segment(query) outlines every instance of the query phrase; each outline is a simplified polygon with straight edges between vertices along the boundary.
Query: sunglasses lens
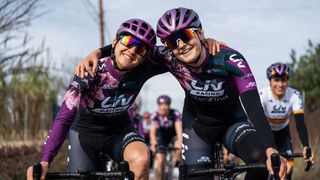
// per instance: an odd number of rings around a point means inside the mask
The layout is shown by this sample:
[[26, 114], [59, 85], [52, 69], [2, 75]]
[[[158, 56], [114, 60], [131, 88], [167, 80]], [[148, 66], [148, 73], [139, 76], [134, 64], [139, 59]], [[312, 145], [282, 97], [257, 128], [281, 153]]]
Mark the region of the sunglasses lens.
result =
[[122, 44], [127, 47], [130, 47], [134, 44], [138, 44], [142, 43], [142, 42], [138, 40], [131, 36], [122, 36], [120, 41], [121, 43]]
[[168, 48], [173, 49], [177, 48], [177, 44], [175, 40], [173, 39], [167, 39], [165, 42], [165, 44]]
[[133, 47], [131, 46], [136, 46], [136, 51], [139, 55], [144, 56], [148, 50], [149, 49], [147, 45], [143, 42], [129, 35], [125, 36], [122, 36], [120, 40], [120, 43], [125, 46], [129, 48]]
[[190, 28], [186, 29], [184, 29], [175, 33], [168, 37], [168, 38], [165, 42], [166, 46], [171, 49], [174, 49], [178, 47], [178, 40], [181, 40], [186, 43], [190, 41], [191, 39], [195, 37], [194, 29]]

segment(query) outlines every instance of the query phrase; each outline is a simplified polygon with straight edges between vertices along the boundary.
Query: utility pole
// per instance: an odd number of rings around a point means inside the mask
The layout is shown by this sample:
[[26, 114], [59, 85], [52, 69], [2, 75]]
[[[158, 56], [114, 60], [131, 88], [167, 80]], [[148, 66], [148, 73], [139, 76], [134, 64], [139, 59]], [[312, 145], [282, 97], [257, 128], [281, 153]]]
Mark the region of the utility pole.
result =
[[103, 9], [103, 5], [102, 0], [99, 0], [99, 17], [100, 33], [100, 46], [103, 47], [104, 47], [105, 44], [104, 39], [104, 20]]

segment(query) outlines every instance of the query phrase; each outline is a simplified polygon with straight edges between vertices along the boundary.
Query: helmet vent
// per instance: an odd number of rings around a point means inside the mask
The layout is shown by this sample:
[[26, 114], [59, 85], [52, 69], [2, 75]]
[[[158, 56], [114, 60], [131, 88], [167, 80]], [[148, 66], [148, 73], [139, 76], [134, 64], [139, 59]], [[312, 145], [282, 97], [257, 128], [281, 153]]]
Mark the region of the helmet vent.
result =
[[[166, 17], [166, 22], [168, 22], [170, 26], [172, 25], [171, 18], [171, 14], [168, 12], [165, 17]], [[162, 27], [166, 27], [162, 24], [161, 22]]]
[[146, 33], [146, 30], [141, 28], [139, 30], [139, 34], [141, 35]]
[[192, 20], [192, 23], [191, 24], [197, 21], [199, 19], [195, 16]]
[[175, 21], [177, 22], [175, 22], [176, 28], [178, 26], [180, 17], [180, 11], [175, 11], [177, 12], [176, 15]]
[[151, 39], [152, 35], [151, 37], [151, 34], [148, 34], [146, 38], [149, 39]]
[[190, 16], [191, 12], [190, 10], [187, 10], [183, 20], [183, 22], [186, 22]]
[[132, 26], [132, 30], [135, 31], [137, 30], [137, 25], [133, 24]]
[[141, 26], [143, 28], [140, 28], [139, 33], [140, 34], [145, 34], [148, 29], [148, 25], [146, 23], [142, 23]]
[[130, 24], [128, 23], [123, 23], [123, 27], [128, 28], [130, 27]]

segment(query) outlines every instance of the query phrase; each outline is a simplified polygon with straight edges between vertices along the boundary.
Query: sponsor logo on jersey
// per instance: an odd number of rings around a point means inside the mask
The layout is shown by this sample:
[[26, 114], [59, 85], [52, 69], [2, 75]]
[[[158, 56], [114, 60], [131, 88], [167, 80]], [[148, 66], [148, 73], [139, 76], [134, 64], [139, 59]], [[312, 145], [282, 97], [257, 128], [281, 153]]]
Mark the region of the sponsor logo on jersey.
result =
[[251, 73], [247, 73], [249, 74], [246, 74], [241, 77], [242, 79], [246, 79], [252, 77], [253, 77], [255, 76]]
[[201, 156], [200, 159], [197, 160], [197, 162], [207, 162], [211, 163], [211, 161], [210, 157], [206, 156]]
[[131, 100], [133, 99], [134, 95], [128, 96], [130, 97], [125, 97], [125, 95], [123, 94], [119, 96], [114, 98], [115, 99], [111, 100], [113, 98], [109, 96], [104, 99], [101, 103], [101, 108], [95, 108], [91, 110], [98, 113], [113, 113], [126, 111], [130, 105]]
[[232, 54], [229, 58], [232, 62], [236, 63], [239, 68], [246, 68], [246, 66], [244, 64], [244, 60], [241, 58], [236, 54]]
[[195, 96], [208, 97], [219, 97], [223, 95], [224, 93], [223, 85], [224, 81], [218, 82], [215, 80], [206, 80], [204, 83], [200, 81], [194, 80], [192, 80], [190, 84], [193, 89], [189, 93]]
[[103, 89], [112, 89], [112, 85], [111, 87], [110, 84], [105, 84], [100, 88]]
[[278, 105], [280, 106], [274, 105], [273, 107], [273, 111], [272, 109], [271, 113], [276, 113], [274, 114], [279, 113], [286, 113], [286, 106]]
[[251, 82], [250, 82], [244, 87], [248, 88], [252, 87], [256, 87], [256, 83], [253, 81]]
[[216, 102], [220, 102], [228, 99], [229, 97], [227, 94], [226, 95], [219, 97], [208, 97], [210, 98], [206, 97], [193, 97], [192, 95], [192, 98], [198, 101], [210, 103], [213, 102], [213, 103]]

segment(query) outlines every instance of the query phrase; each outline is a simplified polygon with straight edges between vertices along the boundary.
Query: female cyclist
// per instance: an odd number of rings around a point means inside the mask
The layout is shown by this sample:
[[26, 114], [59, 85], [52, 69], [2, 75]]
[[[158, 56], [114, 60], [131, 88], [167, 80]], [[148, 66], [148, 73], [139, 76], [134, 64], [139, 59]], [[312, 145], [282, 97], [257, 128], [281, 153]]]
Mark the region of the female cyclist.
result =
[[[205, 45], [204, 35], [199, 17], [192, 9], [182, 8], [176, 8], [167, 11], [158, 21], [157, 30], [157, 35], [166, 46], [155, 47], [150, 52], [149, 58], [161, 65], [166, 66], [172, 74], [176, 77], [186, 94], [183, 112], [183, 127], [182, 160], [191, 168], [208, 167], [212, 165], [213, 159], [213, 145], [218, 141], [222, 142], [228, 150], [239, 157], [247, 163], [253, 163], [266, 161], [269, 172], [273, 174], [270, 158], [272, 154], [277, 152], [272, 133], [262, 108], [253, 75], [244, 57], [237, 51], [223, 46], [218, 54], [210, 55]], [[267, 171], [260, 171], [256, 170], [247, 172], [246, 179], [266, 179], [268, 175]], [[283, 180], [286, 170], [286, 160], [281, 157], [281, 165], [279, 175]], [[95, 58], [86, 58], [87, 64]], [[212, 179], [212, 177], [200, 177], [200, 179]], [[107, 51], [103, 47], [102, 54]], [[78, 65], [77, 70], [79, 74], [79, 69]]]
[[[57, 153], [70, 129], [70, 138], [68, 170], [73, 172], [78, 169], [87, 170], [100, 170], [101, 166], [99, 163], [99, 153], [107, 153], [117, 162], [124, 160], [129, 162], [130, 170], [134, 172], [136, 179], [148, 179], [149, 156], [149, 150], [143, 139], [135, 130], [131, 122], [127, 111], [129, 106], [133, 103], [143, 85], [150, 77], [167, 71], [167, 68], [163, 66], [151, 66], [149, 61], [145, 59], [146, 54], [156, 43], [156, 36], [152, 27], [145, 21], [138, 19], [131, 19], [122, 23], [116, 34], [116, 37], [112, 44], [113, 50], [112, 55], [100, 60], [98, 70], [95, 77], [91, 78], [87, 73], [83, 79], [75, 76], [67, 90], [59, 111], [44, 143], [41, 155], [42, 173], [41, 178], [44, 179], [50, 164]], [[33, 166], [27, 169], [27, 175], [28, 179], [32, 179]]]

